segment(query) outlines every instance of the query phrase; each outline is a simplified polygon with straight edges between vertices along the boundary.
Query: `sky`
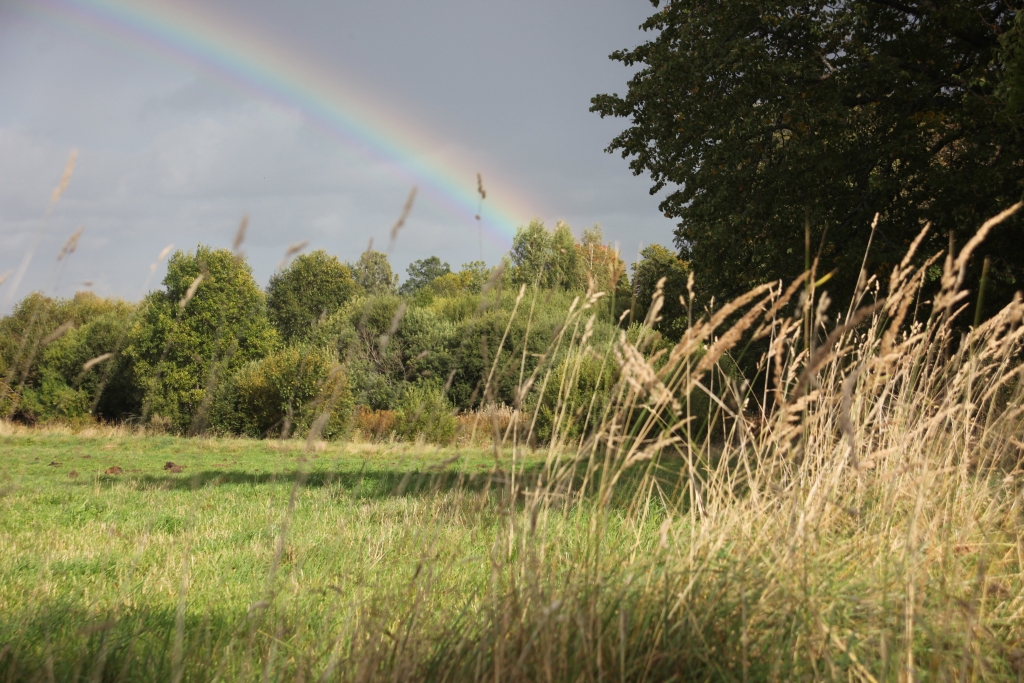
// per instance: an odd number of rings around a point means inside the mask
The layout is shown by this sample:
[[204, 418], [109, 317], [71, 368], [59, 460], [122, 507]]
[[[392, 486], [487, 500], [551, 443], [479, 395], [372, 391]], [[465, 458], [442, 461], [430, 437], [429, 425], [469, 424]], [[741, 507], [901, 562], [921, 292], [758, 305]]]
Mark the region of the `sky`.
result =
[[[164, 247], [231, 246], [242, 216], [250, 217], [243, 249], [261, 286], [279, 268], [288, 246], [301, 242], [353, 261], [370, 245], [386, 252], [400, 275], [411, 261], [436, 255], [453, 266], [480, 258], [494, 265], [509, 248], [516, 227], [538, 217], [549, 225], [565, 219], [577, 233], [597, 222], [630, 264], [643, 244], [672, 244], [673, 222], [660, 215], [647, 178], [633, 176], [625, 159], [603, 150], [628, 123], [588, 112], [592, 95], [624, 91], [631, 71], [607, 55], [645, 41], [639, 26], [654, 10], [647, 0], [432, 0], [297, 0], [286, 3], [263, 0], [1, 0], [0, 5], [0, 278], [0, 313], [33, 289], [64, 297], [85, 289], [135, 300], [161, 283], [165, 261], [151, 267]], [[78, 155], [68, 186], [55, 204], [50, 201], [73, 149]], [[418, 192], [407, 221], [392, 242], [389, 235], [413, 186]], [[76, 252], [57, 260], [63, 244], [81, 226]], [[477, 196], [477, 173], [481, 174], [487, 199]]]

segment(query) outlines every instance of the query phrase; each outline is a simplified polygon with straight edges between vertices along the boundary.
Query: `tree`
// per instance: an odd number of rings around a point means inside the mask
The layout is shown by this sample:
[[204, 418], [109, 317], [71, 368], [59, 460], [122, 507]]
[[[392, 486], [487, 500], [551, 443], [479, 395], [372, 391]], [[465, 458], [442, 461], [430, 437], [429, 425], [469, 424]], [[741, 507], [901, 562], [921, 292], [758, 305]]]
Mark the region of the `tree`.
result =
[[512, 281], [516, 284], [537, 284], [546, 289], [560, 287], [572, 290], [586, 288], [586, 278], [582, 268], [582, 262], [575, 248], [575, 240], [568, 225], [562, 221], [558, 222], [554, 231], [550, 231], [541, 221], [534, 219], [526, 226], [517, 229], [510, 255], [512, 271]]
[[407, 267], [408, 279], [401, 285], [400, 292], [407, 295], [429, 285], [439, 277], [451, 273], [450, 265], [446, 262], [442, 262], [437, 256], [431, 257], [414, 261]]
[[140, 397], [130, 378], [130, 371], [120, 350], [128, 327], [137, 307], [118, 299], [103, 299], [90, 292], [77, 292], [72, 299], [53, 299], [34, 291], [17, 305], [11, 315], [0, 319], [0, 415], [30, 422], [40, 420], [85, 418], [92, 412], [107, 419], [123, 419], [139, 406]]
[[548, 267], [548, 262], [550, 255], [551, 234], [540, 220], [534, 219], [526, 226], [517, 228], [512, 247], [509, 253], [513, 282], [520, 284], [524, 283], [531, 284], [541, 281]]
[[375, 295], [395, 292], [398, 284], [398, 275], [393, 272], [386, 254], [372, 250], [366, 250], [355, 264], [349, 266], [356, 282], [365, 293]]
[[632, 264], [633, 276], [632, 286], [635, 299], [635, 308], [633, 315], [635, 321], [643, 321], [649, 309], [659, 281], [664, 277], [663, 292], [663, 306], [660, 313], [662, 321], [657, 327], [675, 338], [684, 330], [687, 322], [686, 311], [680, 299], [686, 300], [688, 296], [687, 285], [689, 274], [688, 266], [674, 252], [661, 245], [653, 244], [644, 248], [640, 253], [640, 261]]
[[1024, 13], [1018, 12], [1010, 29], [1000, 36], [1000, 52], [999, 57], [1004, 67], [1003, 77], [996, 92], [1006, 104], [1007, 113], [1011, 121], [1019, 128], [1024, 127]]
[[160, 416], [178, 430], [203, 431], [214, 389], [242, 364], [264, 357], [276, 347], [278, 338], [269, 320], [264, 295], [254, 279], [249, 265], [230, 251], [199, 245], [195, 252], [177, 252], [169, 259], [167, 274], [163, 282], [165, 290], [152, 292], [144, 299], [142, 317], [133, 328], [125, 354], [133, 365], [137, 385], [145, 387], [144, 418]]
[[429, 287], [431, 292], [435, 295], [453, 297], [464, 293], [479, 294], [488, 280], [492, 271], [484, 261], [474, 261], [462, 264], [461, 269], [458, 273], [447, 273], [432, 280]]
[[299, 256], [284, 270], [272, 276], [267, 289], [267, 306], [270, 319], [284, 341], [307, 339], [317, 321], [334, 313], [355, 294], [357, 287], [350, 268], [339, 261], [336, 256], [328, 255], [323, 249]]
[[480, 293], [490, 278], [493, 271], [483, 260], [476, 260], [461, 264], [461, 269], [458, 274], [463, 283], [466, 290], [472, 293]]
[[[653, 192], [669, 190], [659, 208], [679, 221], [674, 240], [682, 258], [692, 263], [701, 299], [730, 297], [760, 282], [795, 276], [805, 269], [805, 222], [812, 227], [811, 257], [821, 252], [820, 273], [839, 269], [829, 286], [835, 300], [849, 293], [856, 282], [876, 211], [882, 216], [871, 247], [868, 270], [886, 277], [927, 220], [933, 225], [920, 253], [930, 255], [947, 246], [950, 232], [961, 246], [985, 219], [1021, 198], [1024, 140], [1006, 120], [1004, 103], [995, 96], [1000, 79], [999, 42], [1016, 14], [1010, 3], [970, 0], [892, 2], [888, 0], [739, 0], [725, 4], [680, 0], [665, 4], [641, 26], [654, 36], [635, 49], [616, 51], [610, 57], [636, 70], [625, 95], [594, 96], [591, 109], [603, 116], [628, 117], [631, 125], [612, 141], [607, 151], [621, 151], [635, 174], [650, 173]], [[1000, 285], [1002, 301], [1024, 280], [1024, 247], [1018, 218], [997, 228], [977, 257], [992, 256], [992, 280]], [[982, 258], [976, 258], [967, 281], [976, 281]]]
[[605, 293], [612, 313], [616, 318], [631, 305], [630, 285], [625, 266], [616, 249], [604, 242], [603, 231], [600, 225], [596, 224], [591, 228], [584, 229], [580, 242], [575, 245], [584, 276], [588, 283], [592, 280], [597, 290]]

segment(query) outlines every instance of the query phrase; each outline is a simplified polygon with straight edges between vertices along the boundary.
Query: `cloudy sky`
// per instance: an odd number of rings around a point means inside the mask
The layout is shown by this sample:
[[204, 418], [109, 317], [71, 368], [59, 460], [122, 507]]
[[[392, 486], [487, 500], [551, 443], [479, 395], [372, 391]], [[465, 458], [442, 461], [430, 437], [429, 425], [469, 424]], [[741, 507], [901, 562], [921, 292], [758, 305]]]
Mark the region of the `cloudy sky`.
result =
[[[230, 245], [242, 215], [251, 216], [244, 248], [260, 284], [265, 284], [290, 244], [303, 241], [353, 261], [373, 238], [400, 273], [411, 260], [436, 255], [454, 265], [479, 258], [495, 263], [508, 247], [515, 225], [537, 216], [549, 224], [564, 218], [577, 231], [598, 221], [629, 263], [642, 243], [671, 243], [672, 223], [660, 215], [646, 178], [632, 177], [624, 160], [602, 150], [625, 123], [588, 113], [589, 98], [599, 92], [623, 92], [629, 72], [606, 55], [644, 40], [638, 25], [654, 10], [646, 0], [390, 0], [203, 1], [9, 0], [0, 3], [0, 273], [12, 272], [0, 289], [0, 311], [34, 288], [66, 296], [81, 288], [133, 299], [159, 284], [160, 268], [149, 281], [150, 265], [165, 246]], [[48, 217], [49, 201], [73, 148], [79, 153], [68, 188]], [[393, 245], [387, 237], [412, 186], [420, 189], [409, 219]], [[57, 264], [60, 247], [79, 225], [83, 229], [77, 252]], [[479, 225], [472, 204], [478, 171], [488, 192]], [[15, 291], [13, 286], [28, 253], [33, 257]]]

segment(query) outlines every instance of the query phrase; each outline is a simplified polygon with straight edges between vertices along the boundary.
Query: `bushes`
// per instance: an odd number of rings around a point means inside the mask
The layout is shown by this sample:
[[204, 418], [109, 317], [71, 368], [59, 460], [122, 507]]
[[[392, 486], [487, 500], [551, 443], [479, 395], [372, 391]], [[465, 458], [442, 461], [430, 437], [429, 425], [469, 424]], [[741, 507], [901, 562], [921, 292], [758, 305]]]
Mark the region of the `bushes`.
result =
[[[82, 294], [69, 301], [32, 294], [0, 322], [0, 408], [28, 422], [99, 418], [162, 426], [172, 432], [198, 434], [206, 430], [257, 436], [307, 433], [323, 413], [325, 437], [344, 435], [355, 404], [362, 407], [363, 430], [381, 437], [395, 426], [398, 436], [449, 442], [457, 429], [452, 413], [478, 411], [484, 406], [539, 407], [538, 432], [542, 440], [555, 436], [558, 422], [573, 436], [584, 428], [577, 418], [588, 397], [609, 387], [607, 370], [594, 370], [592, 359], [566, 350], [577, 345], [585, 323], [590, 346], [605, 347], [615, 335], [610, 299], [585, 298], [587, 276], [610, 289], [618, 288], [621, 262], [595, 227], [578, 245], [564, 222], [551, 232], [538, 222], [522, 230], [510, 262], [491, 270], [482, 262], [465, 263], [457, 274], [435, 257], [411, 265], [408, 297], [399, 294], [386, 255], [369, 251], [352, 267], [319, 250], [302, 256], [272, 278], [265, 296], [245, 261], [229, 250], [200, 247], [172, 255], [162, 287], [134, 305]], [[541, 378], [554, 371], [553, 384], [533, 383], [532, 396], [518, 397], [519, 386], [536, 370]], [[338, 388], [335, 405], [324, 414], [325, 396]], [[524, 299], [517, 283], [527, 285]]]
[[350, 426], [353, 403], [347, 375], [333, 351], [318, 347], [292, 346], [241, 367], [223, 387], [218, 398], [213, 421], [215, 426], [224, 431], [253, 437], [307, 435], [314, 424], [322, 426], [318, 435], [331, 440], [347, 433]]
[[267, 290], [267, 306], [270, 319], [283, 341], [308, 340], [317, 321], [328, 317], [336, 312], [356, 294], [357, 286], [350, 268], [321, 249], [296, 257], [289, 267], [271, 277]]
[[406, 389], [395, 411], [395, 420], [396, 432], [399, 436], [410, 439], [422, 438], [433, 443], [444, 444], [450, 443], [454, 439], [457, 429], [457, 421], [454, 414], [454, 407], [445, 395], [441, 387], [433, 383], [410, 384]]
[[[71, 299], [52, 299], [37, 293], [31, 294], [17, 306], [13, 314], [0, 321], [0, 367], [4, 372], [0, 387], [0, 405], [6, 415], [27, 422], [76, 419], [84, 419], [93, 414], [108, 419], [124, 419], [137, 412], [141, 397], [130, 382], [128, 365], [118, 352], [123, 344], [128, 326], [138, 307], [117, 299], [103, 299], [90, 293], [80, 292]], [[89, 361], [109, 354], [108, 358], [84, 368]]]
[[395, 420], [396, 416], [394, 411], [388, 410], [374, 410], [363, 406], [356, 409], [355, 426], [364, 438], [381, 440], [386, 438], [394, 432]]
[[584, 434], [586, 428], [600, 421], [602, 411], [610, 399], [611, 389], [616, 379], [612, 361], [601, 358], [588, 351], [574, 351], [566, 354], [558, 365], [545, 380], [541, 380], [541, 389], [535, 395], [529, 407], [529, 420], [536, 414], [533, 431], [535, 438], [542, 442], [548, 442], [556, 438], [567, 440], [575, 439]]

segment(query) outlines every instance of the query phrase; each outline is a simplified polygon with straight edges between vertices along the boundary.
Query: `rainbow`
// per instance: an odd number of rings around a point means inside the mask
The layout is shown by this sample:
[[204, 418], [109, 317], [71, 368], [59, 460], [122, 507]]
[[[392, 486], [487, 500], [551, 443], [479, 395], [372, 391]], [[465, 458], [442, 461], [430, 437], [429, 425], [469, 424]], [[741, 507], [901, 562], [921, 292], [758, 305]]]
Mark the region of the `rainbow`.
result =
[[[444, 158], [430, 155], [430, 135], [397, 116], [345, 82], [271, 43], [264, 37], [241, 31], [237, 26], [210, 13], [168, 3], [157, 4], [150, 1], [92, 0], [32, 0], [27, 7], [137, 44], [184, 62], [261, 98], [302, 113], [307, 122], [372, 162], [385, 162], [395, 173], [444, 207], [462, 225], [475, 231], [479, 223], [475, 217], [480, 206], [475, 171], [469, 161], [446, 154]], [[499, 182], [496, 193], [484, 177], [489, 192], [482, 208], [480, 223], [490, 238], [505, 248], [510, 244], [516, 228], [537, 213], [529, 202], [510, 194]]]

